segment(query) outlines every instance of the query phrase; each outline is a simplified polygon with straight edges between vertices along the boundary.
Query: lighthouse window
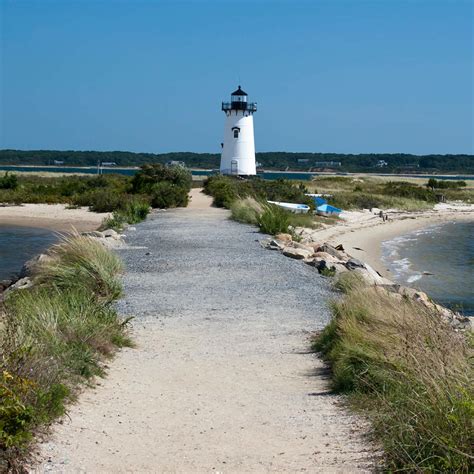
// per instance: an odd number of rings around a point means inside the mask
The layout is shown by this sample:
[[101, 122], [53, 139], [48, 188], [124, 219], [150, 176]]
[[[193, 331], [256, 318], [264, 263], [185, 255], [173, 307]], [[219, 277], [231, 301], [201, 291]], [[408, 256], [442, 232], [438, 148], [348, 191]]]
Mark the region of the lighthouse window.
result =
[[238, 129], [234, 129], [233, 132], [234, 138], [238, 138], [239, 136], [239, 131]]

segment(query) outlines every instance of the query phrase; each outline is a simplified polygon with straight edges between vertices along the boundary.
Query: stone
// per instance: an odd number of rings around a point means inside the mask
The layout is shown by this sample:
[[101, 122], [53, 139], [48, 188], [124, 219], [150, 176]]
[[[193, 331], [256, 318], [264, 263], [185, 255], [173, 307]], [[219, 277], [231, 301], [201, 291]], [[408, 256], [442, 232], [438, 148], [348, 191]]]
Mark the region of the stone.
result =
[[102, 232], [104, 237], [107, 238], [119, 239], [120, 237], [118, 233], [112, 229], [108, 229]]
[[4, 293], [6, 294], [12, 291], [17, 290], [21, 290], [29, 288], [33, 286], [33, 284], [32, 280], [28, 277], [23, 277], [25, 278], [21, 278], [7, 288]]
[[314, 248], [310, 246], [307, 244], [302, 243], [298, 242], [293, 242], [293, 247], [296, 248], [297, 248], [310, 251], [312, 253], [314, 253]]
[[275, 236], [276, 239], [283, 242], [292, 242], [292, 240], [293, 240], [291, 235], [286, 233], [280, 233]]
[[365, 268], [365, 264], [361, 261], [357, 259], [353, 258], [350, 258], [345, 264], [348, 270], [353, 270], [357, 268]]
[[90, 231], [88, 232], [83, 232], [81, 235], [89, 237], [102, 238], [104, 238], [105, 237], [103, 232], [99, 231]]
[[344, 262], [328, 253], [324, 252], [315, 252], [313, 255], [313, 257], [324, 260], [328, 263], [342, 263]]
[[341, 251], [335, 250], [337, 249], [329, 244], [325, 243], [318, 250], [318, 251], [327, 253], [340, 260], [344, 260], [345, 256]]
[[290, 247], [286, 247], [284, 248], [283, 249], [283, 254], [288, 257], [301, 260], [307, 258], [308, 258], [312, 255], [311, 251], [299, 248]]
[[40, 254], [25, 262], [19, 274], [19, 279], [26, 277], [34, 275], [39, 265], [46, 263], [54, 259], [49, 254]]

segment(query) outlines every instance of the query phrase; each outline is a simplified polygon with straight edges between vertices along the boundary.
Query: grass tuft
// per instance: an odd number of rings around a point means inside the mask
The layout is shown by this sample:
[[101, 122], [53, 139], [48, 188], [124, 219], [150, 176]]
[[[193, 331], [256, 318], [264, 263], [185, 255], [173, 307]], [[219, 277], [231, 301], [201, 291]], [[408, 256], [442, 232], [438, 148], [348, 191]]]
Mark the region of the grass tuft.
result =
[[103, 375], [103, 359], [111, 355], [117, 347], [132, 345], [126, 330], [126, 322], [121, 321], [111, 303], [121, 294], [121, 285], [118, 277], [123, 268], [120, 260], [98, 242], [88, 237], [73, 235], [64, 239], [50, 251], [51, 259], [46, 260], [35, 268], [35, 283], [31, 288], [14, 291], [6, 295], [3, 305], [0, 335], [0, 464], [10, 470], [18, 469], [19, 462], [28, 451], [29, 443], [36, 429], [65, 413], [67, 403], [74, 399], [80, 385], [88, 382], [92, 376]]
[[344, 293], [343, 299], [332, 304], [333, 319], [321, 334], [315, 339], [314, 348], [322, 353], [332, 368], [334, 389], [348, 393], [355, 406], [367, 413], [372, 420], [375, 434], [384, 445], [388, 470], [404, 470], [416, 472], [467, 472], [471, 469], [473, 436], [472, 425], [474, 410], [472, 381], [472, 352], [463, 336], [457, 333], [435, 313], [417, 302], [375, 287], [367, 288], [355, 278], [345, 276], [338, 284]]

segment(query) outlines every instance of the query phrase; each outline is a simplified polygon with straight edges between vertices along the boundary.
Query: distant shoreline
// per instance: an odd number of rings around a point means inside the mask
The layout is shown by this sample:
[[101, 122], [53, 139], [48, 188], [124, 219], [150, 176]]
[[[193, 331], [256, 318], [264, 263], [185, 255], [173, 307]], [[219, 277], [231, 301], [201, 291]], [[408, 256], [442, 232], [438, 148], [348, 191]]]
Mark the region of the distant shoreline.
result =
[[[407, 178], [412, 178], [427, 179], [431, 178], [444, 179], [469, 180], [474, 180], [474, 175], [454, 173], [453, 174], [445, 173], [418, 173], [414, 174], [410, 173], [389, 173], [367, 172], [344, 172], [289, 170], [265, 169], [258, 173], [260, 175], [271, 174], [317, 176], [348, 176], [346, 177], [369, 176]], [[45, 170], [52, 173], [61, 173], [61, 170], [69, 174], [73, 170], [97, 170], [97, 166], [77, 166], [73, 165], [69, 166], [51, 165], [20, 165], [0, 164], [0, 171], [7, 171], [6, 168], [20, 172], [26, 172], [18, 168], [26, 168], [32, 172], [38, 169]], [[102, 166], [101, 170], [110, 173], [114, 171], [133, 171], [141, 168], [138, 166]], [[213, 169], [192, 167], [188, 169], [192, 172], [212, 173]]]

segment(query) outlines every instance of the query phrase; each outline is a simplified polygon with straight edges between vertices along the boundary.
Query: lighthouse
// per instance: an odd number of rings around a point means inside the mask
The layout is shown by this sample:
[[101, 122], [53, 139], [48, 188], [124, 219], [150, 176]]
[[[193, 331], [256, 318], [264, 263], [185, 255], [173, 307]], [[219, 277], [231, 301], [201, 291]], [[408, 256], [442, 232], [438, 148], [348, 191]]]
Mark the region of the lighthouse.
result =
[[257, 110], [257, 104], [248, 102], [248, 94], [242, 90], [239, 84], [237, 90], [231, 94], [231, 102], [222, 102], [222, 109], [226, 116], [225, 120], [224, 139], [222, 146], [220, 173], [228, 175], [256, 175], [256, 167], [254, 138], [253, 115]]

